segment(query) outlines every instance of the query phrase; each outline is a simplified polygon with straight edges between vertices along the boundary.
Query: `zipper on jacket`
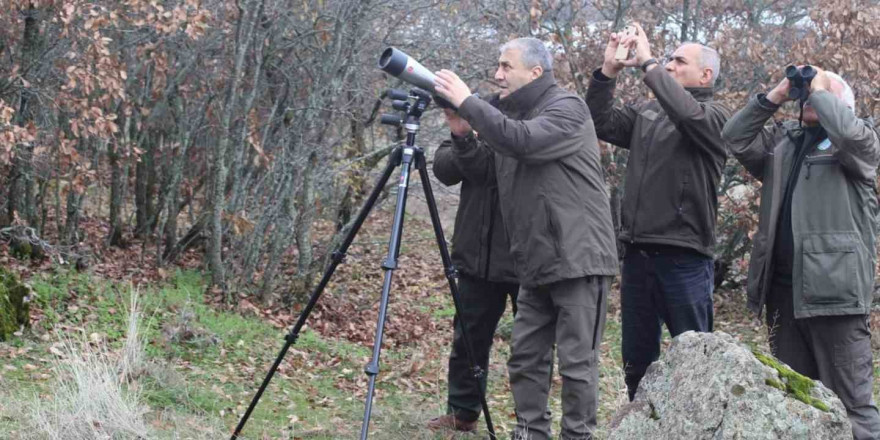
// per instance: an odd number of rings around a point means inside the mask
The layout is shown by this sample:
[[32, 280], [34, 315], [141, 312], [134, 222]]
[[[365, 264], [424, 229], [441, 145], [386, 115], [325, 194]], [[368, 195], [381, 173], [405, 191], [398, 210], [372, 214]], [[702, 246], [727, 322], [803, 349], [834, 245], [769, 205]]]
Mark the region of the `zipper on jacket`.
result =
[[685, 194], [689, 183], [689, 172], [685, 171], [683, 174], [683, 178], [682, 180], [680, 193], [678, 201], [677, 212], [680, 221], [683, 216], [683, 207], [685, 198]]
[[805, 158], [806, 170], [805, 180], [809, 180], [811, 173], [810, 174], [811, 167], [815, 164], [831, 164], [837, 162], [838, 160], [832, 157], [821, 157], [815, 158], [809, 157]]
[[488, 243], [487, 250], [484, 274], [484, 279], [488, 281], [491, 262], [492, 242], [493, 238], [494, 218], [495, 208], [497, 201], [497, 189], [493, 191], [490, 187], [490, 201], [489, 208], [490, 212], [489, 217], [489, 224], [487, 242]]

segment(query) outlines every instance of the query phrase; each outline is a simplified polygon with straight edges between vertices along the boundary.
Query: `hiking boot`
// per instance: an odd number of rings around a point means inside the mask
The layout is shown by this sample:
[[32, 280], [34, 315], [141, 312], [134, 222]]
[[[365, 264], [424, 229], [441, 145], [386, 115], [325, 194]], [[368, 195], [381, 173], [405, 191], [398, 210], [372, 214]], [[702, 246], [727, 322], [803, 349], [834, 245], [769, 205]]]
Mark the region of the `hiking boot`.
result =
[[464, 432], [472, 432], [476, 430], [477, 425], [477, 421], [464, 421], [451, 414], [442, 416], [431, 419], [427, 424], [427, 427], [432, 430], [452, 430]]

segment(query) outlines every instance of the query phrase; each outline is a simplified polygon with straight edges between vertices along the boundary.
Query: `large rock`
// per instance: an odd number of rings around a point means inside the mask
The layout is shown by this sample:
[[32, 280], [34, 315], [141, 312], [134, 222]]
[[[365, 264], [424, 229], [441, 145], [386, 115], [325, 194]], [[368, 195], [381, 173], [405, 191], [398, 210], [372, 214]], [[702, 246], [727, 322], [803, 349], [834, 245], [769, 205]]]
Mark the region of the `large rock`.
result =
[[621, 408], [612, 421], [610, 439], [675, 439], [815, 439], [819, 440], [851, 438], [851, 428], [841, 401], [821, 383], [799, 375], [769, 356], [755, 355], [750, 349], [724, 333], [703, 333], [687, 332], [676, 337], [661, 360], [651, 365], [641, 383], [634, 401]]

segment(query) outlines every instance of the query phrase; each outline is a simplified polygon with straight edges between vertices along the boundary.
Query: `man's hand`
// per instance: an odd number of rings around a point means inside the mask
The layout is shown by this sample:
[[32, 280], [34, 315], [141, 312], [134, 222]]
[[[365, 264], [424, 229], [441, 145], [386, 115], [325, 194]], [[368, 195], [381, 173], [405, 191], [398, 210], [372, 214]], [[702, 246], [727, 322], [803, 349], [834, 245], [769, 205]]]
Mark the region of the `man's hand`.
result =
[[452, 134], [458, 137], [464, 137], [473, 131], [472, 128], [467, 121], [462, 118], [452, 109], [444, 109], [444, 113], [446, 117], [446, 120]]
[[786, 102], [791, 100], [789, 97], [790, 83], [787, 78], [783, 78], [781, 82], [772, 90], [766, 95], [766, 98], [773, 103], [777, 105], [781, 105]]
[[464, 100], [471, 96], [471, 92], [468, 86], [453, 72], [444, 69], [436, 73], [437, 78], [435, 82], [435, 92], [448, 101], [457, 108], [460, 107]]
[[817, 72], [815, 76], [812, 80], [810, 84], [811, 92], [816, 92], [822, 90], [830, 90], [831, 85], [829, 77], [824, 70], [814, 67]]
[[645, 32], [641, 26], [637, 23], [633, 23], [637, 30], [637, 34], [624, 37], [620, 44], [635, 48], [635, 56], [622, 62], [624, 65], [630, 67], [639, 67], [646, 61], [652, 57], [650, 45]]
[[620, 43], [620, 35], [616, 33], [611, 33], [609, 40], [604, 53], [604, 61], [601, 70], [602, 74], [610, 78], [615, 78], [625, 66], [623, 62], [616, 59], [616, 55], [617, 49]]

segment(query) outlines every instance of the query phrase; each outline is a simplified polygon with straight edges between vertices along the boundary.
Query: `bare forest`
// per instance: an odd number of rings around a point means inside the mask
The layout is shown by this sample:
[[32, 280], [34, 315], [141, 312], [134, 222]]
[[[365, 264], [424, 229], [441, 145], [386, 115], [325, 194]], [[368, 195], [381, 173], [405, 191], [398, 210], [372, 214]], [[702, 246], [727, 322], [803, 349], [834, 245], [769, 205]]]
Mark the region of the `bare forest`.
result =
[[[811, 63], [842, 74], [854, 87], [859, 115], [880, 116], [880, 72], [876, 50], [880, 45], [880, 5], [871, 1], [571, 1], [280, 1], [272, 0], [98, 1], [6, 0], [0, 20], [0, 220], [8, 239], [33, 241], [39, 254], [72, 263], [100, 258], [105, 248], [138, 246], [141, 265], [173, 265], [185, 250], [196, 249], [216, 289], [243, 292], [261, 303], [278, 299], [288, 306], [302, 300], [327, 257], [327, 251], [352, 218], [399, 133], [378, 124], [383, 89], [401, 84], [376, 69], [377, 57], [386, 46], [397, 46], [430, 67], [456, 69], [476, 90], [490, 91], [498, 46], [512, 36], [534, 35], [553, 45], [558, 79], [583, 96], [590, 71], [598, 67], [608, 33], [635, 19], [644, 24], [658, 53], [668, 55], [681, 41], [696, 41], [716, 47], [723, 57], [719, 97], [736, 109], [749, 95], [776, 83], [784, 66], [793, 62]], [[743, 259], [755, 223], [756, 185], [730, 160], [719, 189], [719, 280], [735, 282], [743, 275]], [[613, 205], [619, 200], [625, 152], [606, 145], [602, 152]], [[627, 100], [647, 97], [638, 74], [626, 75], [618, 96]], [[438, 111], [426, 116], [425, 145], [444, 135]], [[86, 220], [100, 223], [100, 229], [84, 230]]]
[[[389, 45], [404, 51], [432, 70], [451, 69], [480, 94], [492, 92], [500, 45], [514, 37], [533, 36], [544, 40], [553, 54], [558, 83], [584, 97], [591, 73], [600, 66], [609, 34], [636, 20], [646, 29], [655, 56], [668, 57], [681, 42], [694, 41], [716, 48], [723, 59], [715, 98], [738, 110], [750, 96], [777, 85], [787, 64], [812, 64], [840, 74], [854, 88], [857, 116], [880, 118], [880, 0], [459, 0], [0, 0], [0, 282], [8, 268], [21, 275], [32, 297], [29, 313], [0, 346], [0, 430], [21, 434], [41, 430], [11, 415], [31, 389], [69, 403], [71, 413], [82, 414], [79, 402], [97, 401], [92, 395], [60, 395], [48, 379], [72, 374], [43, 373], [54, 363], [79, 357], [68, 338], [62, 346], [49, 341], [80, 331], [87, 354], [104, 343], [117, 349], [123, 370], [106, 367], [107, 376], [138, 392], [154, 413], [130, 404], [129, 438], [166, 438], [148, 431], [169, 432], [168, 438], [220, 438], [237, 422], [280, 343], [278, 335], [293, 323], [404, 132], [380, 123], [381, 115], [392, 111], [383, 91], [410, 86], [376, 68], [379, 56]], [[260, 407], [251, 432], [264, 438], [302, 438], [302, 427], [319, 439], [354, 435], [365, 381], [360, 373], [375, 323], [375, 302], [397, 186], [392, 177], [363, 232], [314, 315], [300, 348], [292, 352]], [[376, 438], [416, 438], [431, 411], [441, 412], [453, 312], [418, 179], [413, 178], [401, 263], [388, 330], [389, 375], [381, 381]], [[734, 159], [728, 159], [718, 190], [719, 208], [715, 270], [717, 327], [759, 347], [766, 347], [766, 329], [745, 311], [743, 295], [751, 238], [757, 227], [759, 186]], [[618, 304], [612, 300], [602, 358], [602, 426], [626, 397], [620, 376]], [[490, 407], [501, 416], [501, 431], [513, 415], [504, 366], [505, 344], [496, 344], [490, 374]], [[619, 216], [627, 151], [602, 143], [602, 160], [616, 226]], [[433, 106], [424, 115], [418, 141], [431, 161], [435, 147], [450, 135], [441, 111]], [[650, 99], [639, 69], [629, 69], [620, 76], [616, 97], [621, 103]], [[459, 188], [433, 185], [449, 241]], [[83, 431], [109, 433], [114, 414], [101, 423], [77, 420]], [[512, 321], [506, 316], [495, 337], [508, 339]], [[796, 117], [794, 105], [788, 105], [776, 117]], [[80, 391], [95, 390], [87, 376]], [[202, 436], [177, 435], [190, 427]], [[880, 354], [880, 339], [875, 333], [875, 360]]]

